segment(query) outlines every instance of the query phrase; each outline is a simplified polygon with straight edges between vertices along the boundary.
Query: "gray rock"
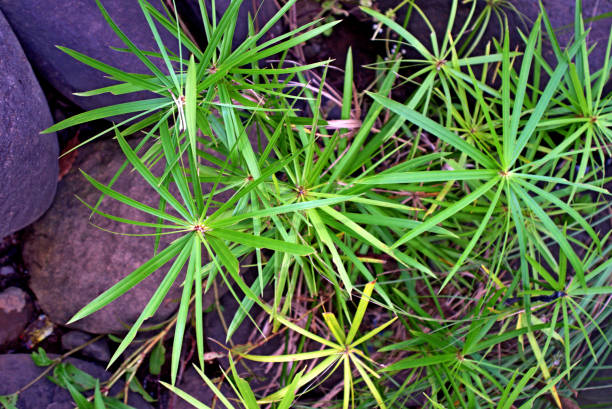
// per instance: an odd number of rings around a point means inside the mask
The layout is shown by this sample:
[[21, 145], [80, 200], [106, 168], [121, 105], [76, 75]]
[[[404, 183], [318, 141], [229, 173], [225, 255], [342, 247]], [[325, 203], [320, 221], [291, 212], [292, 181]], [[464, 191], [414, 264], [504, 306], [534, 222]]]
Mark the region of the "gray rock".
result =
[[[56, 45], [67, 47], [125, 71], [150, 74], [150, 72], [140, 60], [131, 54], [114, 51], [110, 47], [126, 48], [125, 44], [118, 38], [109, 26], [93, 0], [79, 0], [49, 3], [36, 0], [0, 0], [0, 6], [17, 35], [37, 74], [67, 98], [86, 110], [144, 97], [142, 94], [118, 96], [107, 94], [90, 97], [77, 97], [73, 93], [104, 87], [116, 83], [106, 77], [107, 75], [83, 64], [58, 49]], [[160, 52], [140, 7], [137, 1], [105, 0], [101, 2], [119, 27], [136, 46], [146, 51]], [[177, 52], [178, 44], [175, 38], [164, 29], [158, 26], [158, 30], [165, 45]], [[156, 6], [161, 2], [153, 2]], [[158, 62], [160, 67], [164, 64]]]
[[[144, 231], [129, 225], [117, 223], [96, 215], [90, 219], [90, 210], [76, 199], [75, 194], [93, 206], [97, 201], [101, 193], [80, 174], [79, 168], [103, 183], [108, 183], [124, 160], [116, 141], [108, 140], [89, 144], [81, 149], [71, 171], [60, 181], [56, 198], [50, 210], [30, 228], [24, 239], [24, 261], [31, 274], [30, 287], [35, 294], [41, 307], [53, 322], [63, 325], [79, 310], [104, 291], [134, 270], [153, 256], [154, 242], [153, 237], [131, 237], [120, 233], [140, 233]], [[92, 333], [114, 333], [123, 331], [136, 320], [164, 277], [165, 268], [148, 277], [125, 296], [121, 297], [94, 314], [72, 324], [70, 327]], [[117, 190], [149, 205], [156, 206], [155, 192], [138, 174], [129, 170], [124, 172], [113, 187]], [[142, 220], [142, 213], [107, 197], [101, 205], [101, 210], [117, 216]], [[180, 296], [178, 283], [170, 291], [155, 317], [157, 321], [167, 318], [177, 307], [177, 303], [171, 300]], [[121, 234], [111, 234], [94, 226], [100, 227]]]
[[56, 134], [40, 135], [39, 132], [52, 124], [52, 119], [44, 96], [18, 41], [1, 12], [0, 14], [0, 99], [0, 175], [0, 238], [26, 226], [41, 216], [51, 203], [56, 189], [58, 170], [58, 147]]
[[32, 317], [34, 309], [29, 295], [19, 288], [15, 287], [9, 287], [0, 293], [0, 349], [12, 344], [18, 340], [19, 336], [26, 326]]
[[[17, 408], [22, 409], [73, 409], [75, 406], [69, 392], [47, 379], [43, 378], [18, 395]], [[14, 393], [36, 378], [44, 369], [35, 365], [28, 354], [15, 354], [13, 355], [0, 355], [0, 395], [6, 395]], [[111, 375], [100, 366], [84, 361], [68, 357], [67, 361], [78, 368], [103, 381]], [[153, 408], [138, 395], [131, 393], [129, 397], [128, 404], [138, 409], [149, 409]], [[111, 396], [119, 392], [122, 385], [120, 381], [111, 390]], [[49, 355], [52, 360], [57, 356]]]
[[[81, 355], [106, 363], [110, 360], [111, 356], [109, 347], [107, 341], [103, 338], [102, 338], [83, 348], [80, 352]], [[67, 351], [71, 350], [80, 346], [91, 340], [94, 337], [89, 334], [78, 331], [70, 331], [62, 336], [61, 341], [62, 348]]]

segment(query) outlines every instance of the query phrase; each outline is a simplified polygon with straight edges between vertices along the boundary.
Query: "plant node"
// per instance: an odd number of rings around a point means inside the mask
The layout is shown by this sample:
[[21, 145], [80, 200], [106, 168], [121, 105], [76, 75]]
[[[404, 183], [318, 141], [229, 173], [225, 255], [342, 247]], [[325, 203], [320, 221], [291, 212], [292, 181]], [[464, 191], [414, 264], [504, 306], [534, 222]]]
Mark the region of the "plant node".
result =
[[297, 194], [298, 198], [302, 198], [306, 196], [307, 192], [306, 188], [302, 186], [298, 186], [297, 189]]
[[435, 64], [436, 70], [439, 71], [447, 62], [447, 60], [445, 59], [439, 59], [441, 60], [437, 60]]
[[204, 234], [205, 233], [210, 230], [207, 226], [200, 224], [195, 224], [192, 229], [195, 231], [197, 231]]

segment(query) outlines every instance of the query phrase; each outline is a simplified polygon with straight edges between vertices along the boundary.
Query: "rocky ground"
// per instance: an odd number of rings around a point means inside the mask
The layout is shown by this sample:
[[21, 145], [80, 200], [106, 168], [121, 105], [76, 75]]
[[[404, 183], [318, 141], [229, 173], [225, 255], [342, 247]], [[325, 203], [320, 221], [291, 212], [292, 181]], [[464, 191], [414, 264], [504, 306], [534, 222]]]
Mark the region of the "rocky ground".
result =
[[[149, 258], [153, 250], [153, 240], [109, 234], [92, 225], [112, 230], [122, 230], [121, 226], [99, 218], [89, 219], [89, 210], [76, 199], [75, 194], [93, 204], [98, 194], [77, 170], [82, 169], [103, 182], [107, 183], [124, 160], [114, 140], [100, 139], [59, 160], [59, 152], [75, 146], [106, 127], [107, 123], [100, 121], [53, 134], [40, 135], [39, 131], [67, 117], [83, 111], [138, 98], [104, 94], [86, 98], [77, 96], [75, 92], [103, 87], [113, 83], [108, 78], [74, 60], [55, 47], [60, 44], [131, 72], [145, 72], [146, 68], [131, 55], [110, 50], [110, 46], [124, 46], [105, 22], [94, 2], [89, 0], [49, 3], [32, 0], [0, 0], [0, 108], [0, 335], [0, 395], [13, 393], [36, 377], [42, 369], [33, 364], [28, 353], [40, 346], [50, 353], [62, 354], [90, 340], [94, 334], [119, 334], [134, 321], [160, 281], [163, 272], [159, 272], [101, 311], [68, 327], [65, 322], [90, 300]], [[374, 62], [385, 51], [381, 44], [369, 41], [373, 25], [356, 7], [356, 2], [332, 2], [336, 8], [324, 8], [315, 0], [303, 0], [295, 21], [302, 24], [316, 17], [345, 18], [332, 34], [314, 39], [300, 49], [307, 62], [333, 57], [337, 66], [343, 67], [347, 48], [352, 47], [355, 58], [357, 87], [362, 89], [373, 79], [372, 72], [358, 66]], [[134, 43], [145, 50], [155, 50], [156, 46], [137, 3], [123, 0], [104, 0], [103, 4]], [[69, 393], [47, 380], [42, 380], [22, 394], [17, 406], [21, 408], [71, 408]], [[105, 337], [76, 354], [75, 365], [102, 379], [108, 375], [103, 369], [113, 349], [112, 341]], [[601, 67], [610, 24], [608, 19], [592, 22], [587, 44], [596, 45], [590, 62]], [[572, 22], [574, 0], [552, 1], [544, 1], [554, 26], [561, 27]], [[150, 187], [127, 172], [118, 182], [119, 190], [146, 202], [152, 198]], [[198, 375], [187, 366], [182, 373], [181, 387], [206, 403], [212, 398], [203, 391]], [[448, 0], [421, 2], [437, 30], [445, 27]], [[584, 0], [585, 18], [612, 11], [610, 0]], [[175, 299], [181, 291], [176, 286], [151, 322], [162, 322], [176, 310]], [[176, 1], [188, 24], [198, 28], [197, 0]], [[206, 317], [207, 330], [214, 339], [225, 339], [215, 311]], [[536, 3], [528, 0], [514, 2], [527, 20], [537, 15]], [[178, 408], [190, 407], [182, 401], [165, 396], [152, 405]], [[139, 374], [151, 395], [162, 396], [156, 379]], [[237, 335], [236, 343], [255, 342], [246, 323]], [[129, 218], [129, 210], [108, 201], [105, 210]], [[232, 296], [219, 298], [227, 314], [236, 308]], [[265, 2], [261, 12], [262, 22], [274, 11], [273, 2]], [[417, 20], [410, 29], [422, 37], [429, 34]], [[331, 73], [331, 84], [341, 90], [342, 80]], [[136, 397], [132, 403], [141, 409], [151, 405]], [[395, 2], [383, 0], [374, 4], [383, 10]], [[171, 49], [176, 42], [171, 35], [161, 35]], [[237, 41], [246, 36], [245, 23], [236, 34]], [[561, 31], [562, 42], [570, 41], [569, 30]], [[210, 352], [222, 352], [218, 344], [210, 344]], [[246, 1], [241, 16], [245, 22], [249, 6]], [[265, 367], [255, 369], [265, 378]], [[265, 352], [273, 352], [275, 345], [269, 344]], [[215, 362], [223, 366], [228, 364], [220, 359]], [[196, 38], [202, 34], [194, 29]]]

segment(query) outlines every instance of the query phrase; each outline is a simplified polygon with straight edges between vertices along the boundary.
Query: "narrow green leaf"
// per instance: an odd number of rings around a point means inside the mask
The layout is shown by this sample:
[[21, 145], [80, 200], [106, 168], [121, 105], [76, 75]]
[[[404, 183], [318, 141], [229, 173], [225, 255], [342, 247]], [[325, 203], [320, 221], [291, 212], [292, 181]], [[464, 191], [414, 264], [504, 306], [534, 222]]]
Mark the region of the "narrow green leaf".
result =
[[561, 249], [566, 255], [572, 266], [576, 271], [576, 277], [583, 287], [586, 287], [584, 267], [573, 249], [565, 237], [552, 220], [540, 206], [535, 201], [530, 195], [515, 184], [511, 184], [512, 188], [521, 199], [533, 212], [541, 221], [548, 231], [548, 233], [559, 245]]
[[99, 381], [97, 378], [96, 382], [94, 394], [94, 409], [106, 409], [100, 389], [100, 386]]
[[190, 226], [185, 221], [174, 216], [168, 214], [157, 209], [141, 203], [105, 186], [81, 170], [81, 172], [86, 179], [99, 190], [106, 195], [129, 206], [158, 217], [185, 227]]
[[359, 7], [362, 11], [387, 25], [395, 32], [402, 37], [407, 41], [409, 45], [416, 49], [424, 58], [431, 61], [435, 58], [419, 40], [402, 26], [394, 21], [390, 18], [374, 10], [370, 9], [366, 7]]
[[[535, 50], [535, 43], [540, 31], [541, 21], [541, 16], [534, 22], [533, 27], [527, 42], [521, 64], [521, 68], [515, 95], [513, 108], [508, 131], [509, 140], [507, 141], [509, 145], [508, 148], [504, 150], [505, 156], [504, 160], [508, 160], [514, 151], [514, 139], [518, 132], [519, 124], [524, 108], [524, 101], [529, 77], [532, 71], [531, 64]], [[507, 88], [510, 88], [509, 83]]]
[[216, 253], [216, 257], [221, 264], [221, 266], [225, 267], [227, 271], [231, 273], [238, 274], [239, 272], [239, 263], [237, 258], [232, 254], [230, 250], [224, 242], [215, 236], [208, 234], [206, 238], [207, 241], [215, 252]]
[[351, 294], [353, 286], [339, 254], [327, 228], [321, 219], [316, 209], [308, 209], [307, 214], [309, 219], [312, 223], [314, 229], [321, 242], [327, 247], [331, 254], [333, 262], [337, 269], [337, 272], [345, 287], [345, 288], [349, 295]]
[[474, 169], [472, 170], [446, 170], [438, 171], [432, 170], [413, 172], [389, 173], [384, 173], [356, 180], [354, 183], [372, 185], [397, 184], [424, 183], [448, 181], [460, 181], [475, 180], [490, 179], [500, 173], [496, 170], [492, 169]]
[[525, 181], [520, 178], [514, 179], [525, 188], [532, 191], [560, 208], [576, 221], [591, 237], [600, 249], [601, 247], [601, 243], [597, 234], [586, 220], [573, 208], [565, 202], [558, 198], [554, 195], [532, 184]]
[[[169, 72], [174, 84], [176, 90], [179, 90], [181, 88], [170, 59], [169, 58], [167, 53], [166, 48], [162, 41], [156, 26], [152, 19], [150, 14], [146, 6], [149, 2], [142, 0], [137, 0], [140, 6], [144, 16], [146, 20], [150, 30], [157, 44], [161, 54], [167, 70]], [[179, 42], [179, 55], [182, 51], [181, 48], [182, 46]]]
[[93, 212], [111, 220], [126, 224], [138, 225], [138, 226], [154, 228], [161, 229], [166, 229], [179, 230], [184, 231], [186, 228], [186, 226], [179, 226], [167, 224], [153, 223], [143, 222], [136, 220], [128, 219], [115, 216], [101, 211], [95, 208], [87, 203], [82, 199], [80, 197], [76, 196], [77, 199]]
[[192, 248], [187, 240], [180, 250], [179, 254], [157, 289], [147, 304], [137, 320], [132, 326], [111, 358], [109, 362], [108, 366], [112, 365], [115, 361], [129, 345], [135, 337], [138, 331], [146, 319], [152, 317], [159, 307], [166, 296], [172, 285], [175, 281], [188, 258]]
[[378, 405], [382, 409], [386, 409], [386, 406], [382, 397], [380, 393], [370, 378], [366, 371], [367, 367], [353, 354], [351, 354], [350, 357], [359, 373], [366, 384], [370, 392], [375, 399]]
[[147, 111], [154, 109], [161, 109], [166, 107], [172, 103], [168, 98], [154, 98], [151, 99], [128, 102], [110, 106], [98, 108], [72, 116], [42, 131], [43, 134], [55, 132], [69, 127], [96, 120], [113, 116], [126, 114], [134, 112]]
[[295, 393], [298, 387], [300, 381], [304, 371], [299, 371], [301, 372], [296, 373], [292, 381], [288, 386], [286, 392], [285, 390], [285, 395], [280, 402], [277, 407], [277, 409], [290, 409], [293, 402], [295, 398]]
[[281, 355], [263, 355], [243, 354], [238, 351], [235, 352], [246, 359], [257, 362], [274, 363], [302, 361], [306, 360], [322, 358], [339, 353], [339, 349], [326, 349], [314, 351]]
[[351, 346], [355, 346], [361, 344], [366, 341], [373, 337], [384, 330], [385, 329], [398, 319], [398, 317], [394, 317], [394, 318], [381, 325], [370, 331], [352, 343]]
[[363, 319], [373, 291], [375, 286], [375, 281], [372, 281], [365, 286], [362, 294], [354, 317], [351, 323], [350, 327], [349, 332], [346, 337], [346, 344], [351, 344], [355, 337]]
[[396, 248], [412, 239], [422, 233], [428, 230], [433, 226], [447, 219], [461, 210], [490, 190], [493, 186], [499, 182], [501, 176], [496, 176], [489, 181], [478, 188], [449, 207], [428, 219], [417, 228], [410, 231], [405, 234], [399, 239], [396, 242], [391, 248]]
[[238, 243], [255, 248], [267, 248], [273, 250], [304, 256], [313, 253], [314, 249], [310, 246], [287, 242], [262, 236], [257, 236], [232, 230], [219, 228], [214, 228], [206, 233], [206, 234], [226, 240], [234, 243]]
[[340, 325], [336, 317], [333, 313], [329, 312], [324, 312], [323, 315], [324, 320], [327, 326], [334, 336], [337, 342], [341, 344], [345, 344], [345, 334], [343, 329]]
[[401, 360], [395, 363], [384, 368], [383, 371], [398, 371], [415, 368], [431, 366], [431, 365], [444, 364], [457, 359], [457, 353], [447, 353], [445, 354], [434, 355], [421, 357], [412, 356]]
[[347, 53], [345, 67], [344, 78], [343, 91], [342, 102], [341, 119], [350, 119], [351, 108], [352, 104], [351, 103], [353, 95], [353, 61], [352, 50], [349, 46]]
[[[508, 169], [511, 169], [529, 140], [532, 136], [537, 126], [548, 107], [553, 96], [557, 90], [560, 82], [564, 76], [568, 66], [568, 60], [564, 57], [558, 64], [540, 97], [536, 106], [520, 134], [514, 148], [513, 156], [508, 164]], [[576, 52], [578, 47], [574, 44], [568, 51], [570, 59]], [[579, 44], [584, 39], [584, 35], [575, 41]]]
[[[298, 388], [308, 384], [319, 377], [323, 373], [336, 362], [338, 362], [341, 357], [338, 355], [331, 355], [322, 361], [313, 368], [303, 376], [302, 376], [298, 382]], [[289, 387], [289, 385], [259, 400], [260, 403], [270, 403], [282, 400], [286, 394]]]
[[115, 23], [99, 0], [96, 0], [98, 7], [102, 13], [107, 23], [115, 33], [128, 48], [130, 52], [140, 59], [141, 62], [167, 87], [171, 87], [171, 83], [156, 65], [151, 62], [139, 48], [135, 46], [133, 42], [123, 33]]
[[503, 190], [503, 185], [500, 184], [490, 204], [486, 214], [479, 222], [479, 227], [473, 235], [470, 241], [453, 267], [449, 272], [442, 285], [440, 291], [447, 285], [462, 265], [478, 242], [483, 233], [488, 225], [490, 219], [497, 206], [500, 197]]
[[129, 145], [123, 136], [116, 130], [116, 138], [123, 152], [132, 165], [157, 193], [165, 199], [167, 203], [171, 205], [186, 221], [193, 221], [193, 217], [189, 213], [167, 189], [159, 185], [159, 181], [143, 163]]
[[382, 105], [386, 108], [394, 112], [410, 122], [438, 137], [442, 140], [460, 151], [465, 153], [484, 167], [488, 169], [497, 169], [498, 165], [493, 160], [449, 130], [436, 122], [426, 117], [420, 113], [386, 97], [378, 94], [367, 92], [374, 100]]
[[212, 216], [206, 221], [207, 225], [214, 229], [221, 227], [228, 227], [234, 225], [238, 222], [246, 219], [268, 217], [280, 214], [296, 212], [326, 206], [337, 204], [350, 200], [355, 196], [341, 196], [332, 198], [313, 200], [272, 207], [245, 213], [234, 216], [223, 218], [217, 218], [213, 219]]
[[183, 289], [179, 306], [179, 310], [177, 314], [175, 331], [174, 335], [171, 359], [171, 383], [175, 385], [179, 364], [181, 360], [181, 352], [184, 335], [188, 317], [192, 289], [195, 272], [201, 270], [201, 265], [195, 265], [196, 257], [195, 252], [201, 251], [200, 244], [200, 238], [196, 235], [192, 235], [190, 255], [185, 279], [183, 285]]
[[195, 156], [196, 149], [197, 131], [196, 121], [197, 99], [197, 89], [196, 66], [194, 56], [191, 55], [188, 66], [185, 88], [185, 114], [187, 131], [192, 151]]

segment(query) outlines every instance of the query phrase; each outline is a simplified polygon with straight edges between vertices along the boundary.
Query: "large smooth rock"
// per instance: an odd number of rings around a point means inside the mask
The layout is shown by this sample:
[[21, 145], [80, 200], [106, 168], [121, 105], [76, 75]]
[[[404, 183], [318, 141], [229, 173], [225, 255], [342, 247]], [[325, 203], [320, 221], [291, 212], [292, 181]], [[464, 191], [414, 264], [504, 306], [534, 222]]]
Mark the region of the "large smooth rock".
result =
[[56, 189], [58, 170], [58, 147], [56, 134], [40, 135], [39, 132], [52, 124], [52, 119], [44, 96], [19, 43], [1, 12], [0, 14], [0, 100], [0, 175], [0, 238], [24, 227], [40, 217], [52, 202]]
[[[56, 45], [70, 48], [125, 71], [150, 74], [148, 68], [136, 57], [131, 54], [114, 51], [110, 47], [126, 48], [125, 44], [118, 38], [109, 26], [93, 0], [83, 0], [61, 1], [52, 3], [36, 0], [0, 0], [0, 8], [15, 31], [23, 47], [37, 74], [67, 98], [86, 110], [143, 97], [143, 94], [118, 96], [104, 94], [91, 97], [77, 97], [72, 93], [104, 87], [116, 83], [106, 77], [107, 75], [81, 63], [58, 49]], [[136, 1], [113, 0], [103, 0], [102, 4], [119, 27], [136, 46], [145, 51], [160, 52], [140, 7]], [[178, 43], [175, 37], [162, 28], [157, 28], [165, 45], [174, 51], [178, 51]], [[165, 65], [155, 59], [160, 67]], [[160, 3], [153, 1], [156, 6]]]
[[33, 316], [34, 309], [29, 295], [21, 289], [17, 287], [9, 287], [0, 293], [0, 348], [6, 347], [17, 341], [19, 336]]
[[[96, 214], [90, 219], [90, 210], [77, 200], [75, 194], [93, 206], [97, 201], [101, 193], [80, 174], [79, 168], [103, 183], [108, 183], [125, 159], [114, 139], [89, 144], [80, 150], [72, 169], [58, 184], [58, 193], [51, 209], [29, 229], [24, 240], [24, 260], [31, 273], [30, 286], [36, 296], [41, 307], [53, 322], [63, 325], [80, 309], [153, 256], [154, 237], [133, 237], [120, 234], [112, 234], [95, 227], [90, 222], [104, 229], [120, 233], [152, 232], [138, 229], [134, 226], [113, 222]], [[127, 294], [92, 315], [74, 323], [70, 326], [91, 333], [108, 333], [125, 331], [126, 327], [135, 321], [159, 285], [169, 267], [168, 265], [147, 278]], [[151, 206], [157, 207], [157, 194], [137, 173], [128, 168], [113, 187], [120, 192]], [[122, 217], [150, 221], [154, 219], [143, 217], [143, 213], [106, 197], [100, 207], [101, 211]], [[181, 296], [178, 282], [172, 288], [154, 318], [159, 321], [167, 318], [179, 305], [173, 300]], [[169, 240], [173, 240], [173, 236], [165, 236]]]
[[[44, 377], [19, 395], [16, 408], [23, 409], [73, 409], [75, 405], [68, 391], [60, 387]], [[16, 354], [12, 355], [0, 355], [0, 395], [13, 394], [36, 378], [45, 368], [35, 366], [29, 354]], [[67, 362], [95, 377], [102, 380], [108, 379], [110, 375], [103, 367], [78, 359], [68, 358]], [[153, 408], [138, 395], [130, 392], [128, 404], [138, 409], [150, 409]], [[122, 387], [121, 381], [111, 389], [111, 396], [119, 392]], [[52, 360], [57, 356], [49, 355]]]

